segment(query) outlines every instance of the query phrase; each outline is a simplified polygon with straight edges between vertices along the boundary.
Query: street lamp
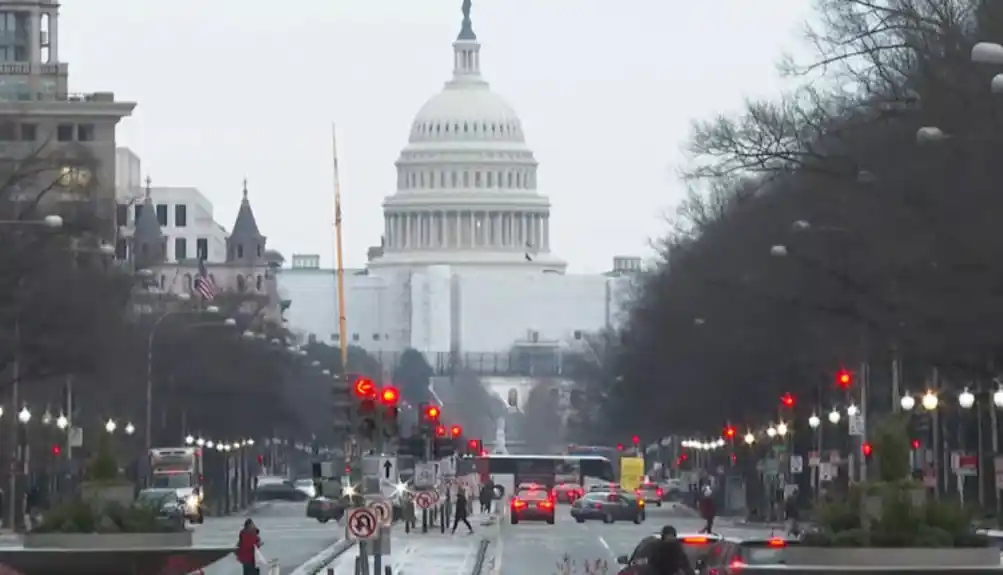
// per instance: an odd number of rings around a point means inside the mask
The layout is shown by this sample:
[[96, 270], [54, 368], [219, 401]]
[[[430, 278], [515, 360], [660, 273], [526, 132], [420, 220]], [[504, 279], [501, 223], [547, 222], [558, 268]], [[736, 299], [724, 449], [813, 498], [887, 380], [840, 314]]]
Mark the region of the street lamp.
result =
[[744, 440], [747, 445], [751, 445], [755, 443], [755, 435], [750, 432], [749, 432], [744, 436]]
[[808, 419], [809, 426], [813, 429], [817, 429], [821, 424], [821, 419], [814, 412]]
[[916, 402], [915, 398], [911, 395], [906, 394], [900, 400], [900, 407], [905, 411], [910, 411], [915, 408]]
[[997, 43], [989, 42], [979, 42], [973, 46], [971, 54], [971, 61], [975, 63], [1003, 65], [1003, 46]]
[[212, 449], [214, 446], [214, 442], [211, 440], [207, 440], [205, 443], [205, 447], [209, 449]]
[[65, 415], [61, 414], [56, 418], [56, 426], [61, 430], [65, 430], [69, 425], [69, 420]]
[[187, 435], [185, 438], [185, 442], [187, 445], [191, 445], [195, 443], [195, 438], [191, 435]]
[[856, 405], [851, 403], [847, 408], [847, 414], [852, 417], [858, 414], [859, 410]]
[[124, 430], [126, 434], [131, 436], [135, 432], [135, 428], [133, 424], [131, 422], [127, 422], [126, 426], [125, 426]]
[[786, 246], [782, 245], [775, 245], [770, 248], [770, 255], [776, 257], [786, 257], [788, 254], [788, 250]]
[[30, 412], [26, 406], [18, 413], [18, 419], [21, 423], [26, 424], [30, 421], [31, 417], [32, 417]]
[[201, 447], [205, 446], [206, 442], [203, 438], [200, 437], [196, 439], [195, 443], [197, 446], [201, 448]]
[[828, 414], [828, 420], [833, 424], [838, 424], [841, 419], [841, 414], [837, 409], [833, 408], [833, 410]]
[[766, 432], [768, 436], [768, 437], [773, 438], [777, 436], [778, 432], [778, 430], [772, 425], [769, 426]]
[[949, 138], [949, 136], [939, 128], [935, 126], [925, 126], [918, 129], [916, 133], [916, 140], [918, 144], [929, 144], [938, 143]]
[[786, 423], [782, 422], [777, 425], [776, 431], [778, 436], [783, 437], [788, 433], [788, 427]]
[[[252, 330], [246, 330], [242, 332], [242, 338], [250, 340], [255, 338], [255, 334]], [[228, 318], [231, 319], [233, 318]]]
[[247, 441], [247, 445], [249, 446], [253, 446], [254, 444], [254, 440], [252, 439], [248, 439]]
[[[994, 405], [998, 408], [1003, 408], [1003, 389], [998, 389], [993, 395], [993, 401]], [[2, 410], [0, 410], [0, 414], [2, 414]]]
[[331, 374], [330, 370], [326, 369], [325, 369], [320, 373], [325, 376], [330, 376]]
[[311, 362], [311, 366], [314, 367], [319, 367], [320, 365], [320, 364], [319, 360], [315, 360]]
[[51, 424], [52, 420], [52, 416], [48, 409], [46, 409], [46, 410], [43, 414], [41, 421], [42, 425], [47, 425]]
[[921, 404], [925, 410], [930, 411], [937, 409], [939, 402], [939, 400], [937, 396], [932, 390], [928, 390], [923, 396], [921, 400]]
[[968, 409], [972, 408], [975, 402], [975, 398], [974, 394], [970, 392], [967, 386], [960, 395], [959, 393], [958, 399], [959, 405], [964, 409]]
[[798, 220], [793, 222], [791, 226], [792, 231], [798, 232], [799, 231], [806, 231], [812, 228], [811, 223], [805, 220]]
[[114, 420], [109, 418], [106, 423], [105, 426], [105, 430], [109, 433], [114, 433], [117, 427], [117, 425]]

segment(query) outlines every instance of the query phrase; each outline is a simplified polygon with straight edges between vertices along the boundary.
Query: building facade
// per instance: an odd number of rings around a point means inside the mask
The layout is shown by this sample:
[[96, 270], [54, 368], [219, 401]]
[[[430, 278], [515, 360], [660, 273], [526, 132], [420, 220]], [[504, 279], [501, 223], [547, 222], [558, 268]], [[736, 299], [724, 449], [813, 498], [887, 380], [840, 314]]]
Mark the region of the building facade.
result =
[[[47, 190], [40, 205], [41, 210], [68, 212], [85, 208], [109, 223], [108, 235], [112, 237], [115, 200], [114, 184], [116, 175], [115, 129], [119, 121], [132, 113], [136, 103], [117, 101], [111, 91], [77, 95], [69, 90], [68, 65], [59, 59], [59, 4], [54, 0], [0, 0], [0, 158], [29, 160], [41, 165], [32, 167], [40, 176], [25, 181], [19, 192], [23, 200], [33, 201], [41, 188]], [[43, 182], [57, 182], [54, 188]]]

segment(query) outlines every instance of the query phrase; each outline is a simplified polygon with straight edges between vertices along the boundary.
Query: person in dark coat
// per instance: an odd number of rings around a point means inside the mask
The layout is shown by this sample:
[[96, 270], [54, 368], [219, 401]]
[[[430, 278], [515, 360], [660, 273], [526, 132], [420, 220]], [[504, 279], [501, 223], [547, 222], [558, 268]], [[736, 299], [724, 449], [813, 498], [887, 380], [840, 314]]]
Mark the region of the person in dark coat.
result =
[[661, 531], [661, 541], [649, 557], [647, 574], [654, 575], [695, 575], [695, 571], [683, 548], [682, 543], [678, 540], [676, 529], [670, 525], [665, 525]]
[[256, 551], [262, 544], [259, 531], [252, 520], [249, 517], [244, 523], [243, 529], [239, 532], [237, 546], [235, 554], [238, 561], [243, 566], [243, 575], [259, 575], [260, 571], [256, 563]]
[[483, 513], [490, 513], [494, 496], [494, 482], [490, 479], [482, 485], [479, 495], [480, 506]]
[[716, 515], [716, 505], [712, 488], [708, 485], [703, 488], [699, 502], [699, 509], [701, 517], [705, 520], [705, 527], [700, 531], [703, 533], [712, 533], [714, 520]]
[[452, 530], [454, 534], [461, 520], [465, 526], [469, 529], [470, 535], [474, 532], [468, 520], [468, 500], [463, 488], [458, 486], [457, 493], [454, 520]]

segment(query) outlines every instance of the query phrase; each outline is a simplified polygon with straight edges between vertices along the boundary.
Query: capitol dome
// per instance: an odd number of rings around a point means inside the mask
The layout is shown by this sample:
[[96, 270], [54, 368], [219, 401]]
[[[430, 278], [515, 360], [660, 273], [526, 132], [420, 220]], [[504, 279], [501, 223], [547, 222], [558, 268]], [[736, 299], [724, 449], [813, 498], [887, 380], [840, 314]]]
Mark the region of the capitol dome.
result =
[[550, 254], [550, 201], [537, 191], [537, 161], [527, 144], [522, 124], [514, 109], [492, 90], [480, 71], [480, 47], [469, 17], [470, 1], [465, 0], [463, 27], [453, 46], [453, 75], [440, 92], [424, 103], [412, 123], [407, 142], [396, 163], [397, 184], [395, 193], [384, 200], [385, 229], [382, 256], [369, 263], [371, 267], [417, 267], [441, 265], [564, 272], [566, 263]]

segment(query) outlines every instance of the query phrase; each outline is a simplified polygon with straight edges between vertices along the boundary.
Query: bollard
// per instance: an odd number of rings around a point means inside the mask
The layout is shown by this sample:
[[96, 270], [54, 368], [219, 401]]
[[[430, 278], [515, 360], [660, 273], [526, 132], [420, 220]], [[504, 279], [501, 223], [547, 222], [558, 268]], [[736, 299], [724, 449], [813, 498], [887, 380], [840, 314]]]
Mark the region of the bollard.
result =
[[422, 533], [427, 533], [428, 531], [429, 519], [427, 510], [423, 509], [422, 512]]

